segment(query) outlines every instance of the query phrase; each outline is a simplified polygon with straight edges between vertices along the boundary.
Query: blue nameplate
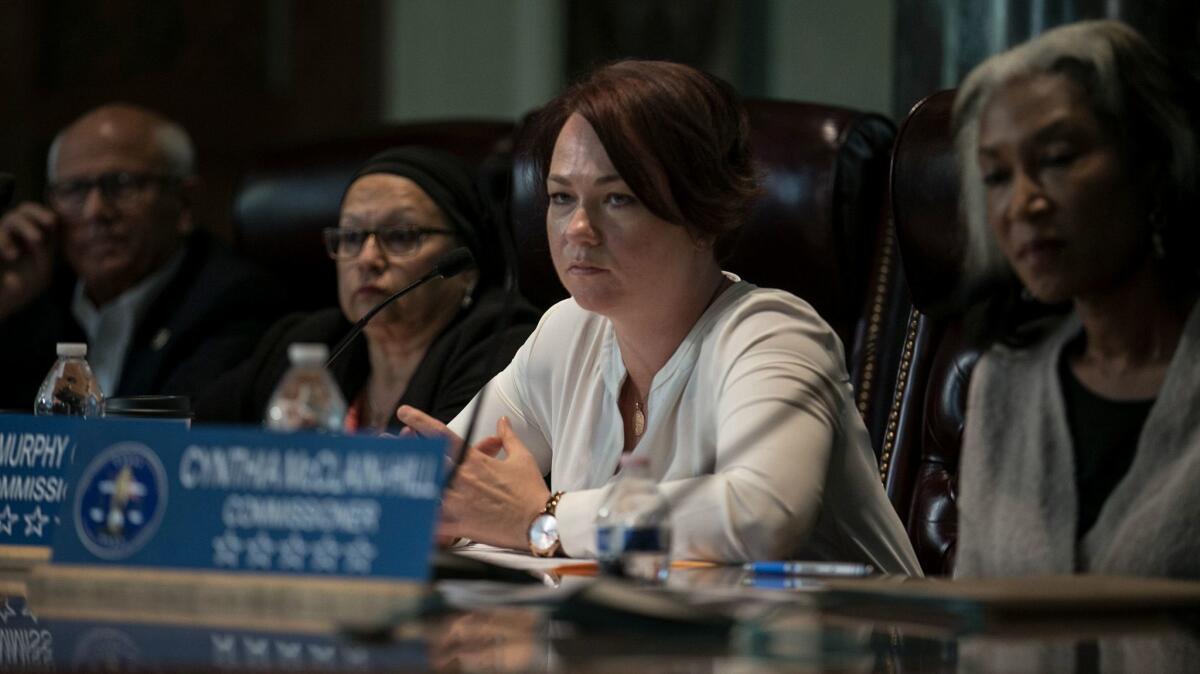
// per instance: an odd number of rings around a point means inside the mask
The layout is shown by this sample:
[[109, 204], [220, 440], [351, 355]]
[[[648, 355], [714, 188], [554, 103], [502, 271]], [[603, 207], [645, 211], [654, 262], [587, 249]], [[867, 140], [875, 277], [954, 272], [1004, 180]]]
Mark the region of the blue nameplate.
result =
[[59, 520], [60, 506], [69, 495], [67, 472], [78, 444], [78, 437], [86, 422], [79, 418], [23, 415], [0, 415], [0, 546], [28, 546], [49, 547]]
[[44, 671], [52, 669], [55, 664], [53, 645], [53, 636], [45, 624], [40, 621], [28, 605], [24, 596], [0, 592], [0, 671], [16, 671], [20, 669], [39, 669]]
[[271, 671], [282, 669], [424, 670], [429, 661], [425, 643], [418, 639], [366, 645], [332, 635], [308, 633], [106, 621], [38, 617], [22, 596], [0, 594], [0, 672], [21, 669], [74, 671], [81, 670], [112, 671], [162, 669], [215, 669], [250, 668]]
[[300, 670], [317, 671], [425, 671], [429, 661], [425, 642], [411, 638], [386, 644], [365, 646], [331, 635], [288, 633], [150, 624], [48, 620], [42, 632], [51, 639], [39, 641], [32, 655], [17, 660], [65, 671], [206, 670], [254, 669], [260, 671]]
[[175, 424], [107, 420], [87, 425], [67, 481], [75, 488], [61, 512], [62, 522], [53, 547], [53, 563], [327, 576], [364, 576], [417, 580], [427, 579], [445, 454], [442, 441], [301, 433], [286, 434], [231, 428], [186, 429]]

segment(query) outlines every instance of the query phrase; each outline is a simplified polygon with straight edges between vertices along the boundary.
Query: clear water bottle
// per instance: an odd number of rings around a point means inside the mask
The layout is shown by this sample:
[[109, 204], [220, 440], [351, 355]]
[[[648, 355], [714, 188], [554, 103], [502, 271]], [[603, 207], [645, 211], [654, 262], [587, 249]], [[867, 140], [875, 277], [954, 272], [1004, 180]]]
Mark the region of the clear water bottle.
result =
[[620, 471], [616, 481], [610, 488], [597, 514], [596, 527], [598, 559], [602, 573], [651, 582], [665, 582], [669, 572], [669, 556], [671, 540], [670, 506], [656, 482], [649, 477], [649, 463], [647, 458], [627, 455], [622, 458]]
[[268, 429], [282, 431], [309, 430], [340, 431], [343, 427], [347, 406], [338, 386], [324, 366], [329, 353], [325, 344], [296, 343], [289, 345], [288, 354], [291, 366], [275, 389], [269, 401], [263, 425]]
[[83, 343], [57, 343], [56, 348], [57, 359], [41, 385], [34, 403], [34, 414], [39, 415], [67, 415], [89, 417], [99, 417], [103, 414], [104, 395], [86, 359], [87, 345]]

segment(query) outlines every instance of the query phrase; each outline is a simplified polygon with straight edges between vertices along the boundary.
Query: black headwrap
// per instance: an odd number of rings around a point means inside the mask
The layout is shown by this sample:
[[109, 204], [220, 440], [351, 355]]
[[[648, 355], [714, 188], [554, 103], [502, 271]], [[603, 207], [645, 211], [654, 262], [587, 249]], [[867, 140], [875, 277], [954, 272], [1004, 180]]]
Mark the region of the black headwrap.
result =
[[362, 176], [383, 173], [408, 178], [419, 186], [441, 210], [462, 244], [471, 250], [479, 270], [481, 285], [493, 283], [500, 278], [503, 264], [497, 231], [476, 182], [475, 174], [462, 160], [446, 152], [424, 147], [407, 146], [388, 149], [371, 157], [352, 177], [350, 185]]

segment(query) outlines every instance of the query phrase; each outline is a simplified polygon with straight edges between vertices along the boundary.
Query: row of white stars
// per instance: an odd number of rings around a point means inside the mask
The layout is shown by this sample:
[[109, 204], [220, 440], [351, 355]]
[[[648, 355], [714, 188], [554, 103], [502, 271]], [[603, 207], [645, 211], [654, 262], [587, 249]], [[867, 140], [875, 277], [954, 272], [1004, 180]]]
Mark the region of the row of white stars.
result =
[[36, 624], [38, 621], [37, 617], [31, 612], [27, 605], [22, 605], [20, 613], [12, 607], [9, 597], [5, 597], [2, 606], [0, 606], [0, 623], [7, 625], [10, 618], [27, 618]]
[[[212, 634], [211, 639], [215, 664], [224, 665], [250, 664], [257, 665], [268, 665], [272, 664], [287, 665], [304, 664], [306, 660], [304, 651], [307, 650], [307, 660], [313, 664], [329, 665], [336, 662], [339, 649], [332, 645], [275, 640], [265, 638], [240, 636], [241, 647], [244, 654], [244, 662], [239, 664], [238, 653], [239, 637], [229, 634]], [[342, 662], [347, 665], [360, 668], [369, 664], [369, 656], [364, 648], [341, 648]], [[274, 644], [275, 657], [270, 653]]]
[[232, 531], [227, 529], [222, 535], [213, 539], [213, 562], [216, 567], [240, 568], [243, 562], [246, 568], [269, 570], [273, 569], [277, 560], [279, 570], [306, 571], [306, 562], [308, 570], [325, 573], [337, 573], [340, 561], [344, 572], [365, 575], [370, 574], [373, 561], [377, 555], [376, 547], [364, 538], [360, 537], [341, 545], [333, 536], [326, 534], [316, 541], [307, 541], [295, 531], [283, 539], [275, 539], [261, 530], [254, 537], [242, 538]]
[[39, 538], [44, 537], [44, 528], [51, 518], [43, 512], [38, 504], [33, 511], [22, 515], [12, 512], [11, 505], [7, 504], [0, 513], [0, 533], [10, 536], [14, 535], [13, 528], [23, 516], [25, 523], [23, 535], [27, 537], [33, 535]]

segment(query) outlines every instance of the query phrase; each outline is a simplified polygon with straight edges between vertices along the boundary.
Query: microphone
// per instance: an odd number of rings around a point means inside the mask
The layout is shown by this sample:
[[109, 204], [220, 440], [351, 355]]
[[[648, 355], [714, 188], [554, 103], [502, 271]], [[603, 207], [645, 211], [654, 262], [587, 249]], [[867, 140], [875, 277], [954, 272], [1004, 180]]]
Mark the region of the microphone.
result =
[[450, 251], [438, 261], [433, 269], [422, 282], [436, 276], [444, 278], [450, 278], [468, 269], [474, 265], [474, 258], [470, 250], [465, 247], [460, 247]]
[[15, 192], [15, 179], [13, 175], [0, 172], [0, 213], [7, 208]]
[[427, 274], [394, 293], [375, 306], [356, 322], [350, 330], [334, 348], [325, 365], [329, 367], [363, 330], [368, 322], [380, 311], [393, 302], [420, 286], [436, 278], [451, 278], [474, 265], [474, 257], [468, 248], [462, 247], [452, 250], [442, 257]]

